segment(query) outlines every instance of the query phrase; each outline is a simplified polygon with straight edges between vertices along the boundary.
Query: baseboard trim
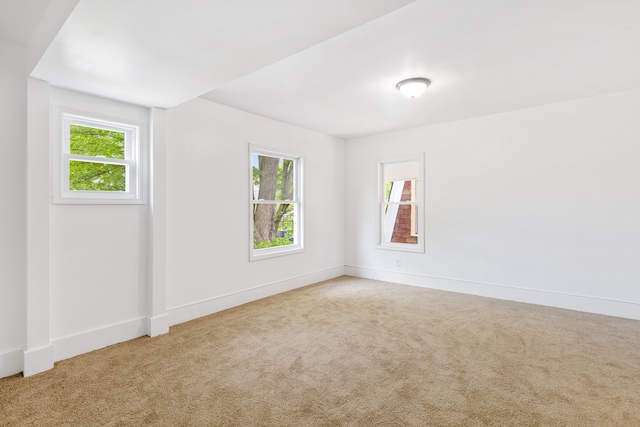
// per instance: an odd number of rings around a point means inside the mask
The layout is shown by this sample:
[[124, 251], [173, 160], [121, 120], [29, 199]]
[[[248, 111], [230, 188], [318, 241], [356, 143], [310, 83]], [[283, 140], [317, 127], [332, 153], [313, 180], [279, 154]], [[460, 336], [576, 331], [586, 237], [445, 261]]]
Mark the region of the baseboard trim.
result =
[[345, 274], [344, 266], [339, 266], [281, 280], [276, 282], [268, 283], [240, 291], [215, 297], [208, 299], [168, 309], [169, 321], [170, 326], [182, 323], [263, 298], [341, 276]]
[[21, 349], [0, 353], [0, 378], [2, 378], [18, 374], [18, 373], [23, 372], [24, 366], [24, 351], [25, 350]]
[[147, 334], [151, 337], [155, 337], [169, 332], [169, 316], [166, 314], [151, 317], [147, 317]]
[[54, 351], [54, 360], [57, 361], [66, 359], [111, 345], [126, 341], [147, 335], [148, 327], [146, 318], [140, 318], [92, 330], [78, 334], [54, 340], [52, 343]]
[[0, 354], [0, 379], [23, 372], [25, 377], [54, 368], [52, 363], [122, 342], [148, 335], [152, 337], [167, 333], [170, 326], [273, 295], [344, 275], [345, 271], [344, 267], [340, 266], [265, 284], [241, 291], [204, 300], [171, 309], [166, 314], [150, 317], [143, 317], [52, 340], [52, 345], [27, 351], [20, 349]]
[[429, 288], [507, 300], [541, 305], [625, 318], [640, 320], [640, 303], [629, 301], [611, 299], [582, 295], [516, 287], [505, 285], [470, 281], [444, 277], [431, 276], [412, 273], [405, 273], [381, 269], [345, 265], [345, 274], [353, 276]]
[[23, 366], [23, 374], [25, 378], [48, 370], [53, 368], [54, 364], [54, 354], [53, 347], [50, 345], [24, 351]]

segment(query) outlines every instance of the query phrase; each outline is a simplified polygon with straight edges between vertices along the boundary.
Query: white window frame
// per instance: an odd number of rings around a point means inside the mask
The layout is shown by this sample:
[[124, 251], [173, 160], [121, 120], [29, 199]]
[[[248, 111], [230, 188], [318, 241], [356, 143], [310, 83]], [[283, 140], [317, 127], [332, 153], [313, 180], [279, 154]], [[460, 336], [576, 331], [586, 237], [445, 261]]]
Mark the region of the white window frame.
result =
[[[58, 204], [145, 204], [142, 189], [141, 141], [143, 130], [140, 122], [121, 118], [108, 117], [104, 115], [55, 106], [53, 110], [52, 131], [52, 167], [53, 177], [52, 202]], [[98, 191], [70, 190], [70, 175], [69, 164], [71, 160], [126, 166], [126, 191]], [[76, 125], [120, 132], [125, 134], [125, 159], [117, 159], [94, 156], [84, 156], [70, 153], [70, 125]]]
[[[271, 149], [250, 144], [249, 147], [249, 174], [248, 172], [249, 189], [249, 260], [254, 261], [298, 253], [304, 252], [304, 182], [303, 178], [304, 164], [304, 156], [296, 153], [278, 151]], [[254, 235], [254, 221], [253, 217], [254, 207], [257, 204], [273, 204], [282, 203], [282, 200], [276, 201], [254, 200], [253, 196], [254, 192], [253, 179], [253, 155], [260, 155], [273, 157], [290, 160], [294, 160], [293, 199], [286, 202], [294, 205], [294, 241], [292, 245], [281, 246], [255, 249], [253, 237]]]
[[[410, 252], [424, 253], [425, 249], [424, 216], [423, 202], [424, 198], [424, 153], [416, 153], [414, 154], [409, 154], [385, 157], [378, 159], [377, 165], [378, 173], [378, 182], [376, 186], [377, 197], [376, 212], [376, 248], [379, 249]], [[417, 162], [418, 169], [414, 192], [415, 200], [410, 201], [386, 203], [385, 199], [385, 180], [384, 169], [385, 165], [409, 162]], [[417, 226], [417, 233], [411, 233], [417, 235], [418, 240], [418, 244], [393, 242], [386, 242], [384, 226], [385, 207], [387, 204], [395, 206], [406, 205], [411, 205], [415, 206], [414, 215], [412, 215], [412, 231], [415, 231], [415, 226]]]

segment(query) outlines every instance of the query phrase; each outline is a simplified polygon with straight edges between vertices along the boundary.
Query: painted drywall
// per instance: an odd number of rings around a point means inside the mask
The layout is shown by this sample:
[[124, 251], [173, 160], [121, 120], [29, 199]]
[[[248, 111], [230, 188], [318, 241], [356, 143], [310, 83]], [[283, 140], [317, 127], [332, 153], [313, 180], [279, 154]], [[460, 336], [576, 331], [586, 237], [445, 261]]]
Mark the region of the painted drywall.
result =
[[[640, 167], [640, 89], [478, 118], [351, 140], [345, 142], [346, 182], [346, 271], [352, 274], [412, 284], [635, 318], [640, 318], [640, 288], [636, 285], [640, 272]], [[375, 249], [376, 163], [379, 157], [415, 152], [425, 152], [425, 213], [426, 253], [420, 254]], [[427, 95], [409, 102], [430, 102]]]
[[[50, 251], [51, 339], [54, 344], [56, 360], [129, 338], [146, 334], [144, 327], [149, 308], [148, 299], [149, 280], [148, 275], [148, 205], [119, 205], [115, 204], [97, 205], [67, 205], [53, 204], [50, 210]], [[137, 120], [142, 123], [142, 146], [148, 145], [147, 132], [150, 112], [145, 108], [58, 88], [51, 88], [51, 104], [117, 118]], [[100, 334], [112, 336], [97, 339]]]
[[[240, 111], [198, 98], [167, 111], [167, 306], [173, 315], [172, 324], [224, 307], [214, 301], [236, 296], [229, 304], [239, 303], [291, 287], [312, 283], [317, 280], [342, 274], [344, 262], [343, 189], [343, 140]], [[305, 252], [249, 262], [249, 143], [280, 151], [298, 153], [304, 156], [305, 216]], [[210, 308], [197, 309], [208, 304]]]
[[5, 160], [0, 168], [0, 181], [3, 185], [0, 206], [0, 376], [13, 373], [21, 363], [21, 350], [25, 344], [25, 280], [26, 187], [26, 133], [27, 125], [26, 102], [27, 93], [26, 62], [26, 49], [16, 45], [0, 40], [0, 107], [0, 150]]
[[54, 364], [53, 351], [50, 338], [50, 270], [49, 266], [50, 184], [50, 88], [49, 83], [29, 77], [28, 81], [27, 136], [27, 162], [26, 175], [27, 191], [26, 240], [27, 248], [26, 257], [27, 261], [25, 294], [26, 300], [26, 322], [27, 326], [22, 371], [26, 377], [52, 368]]

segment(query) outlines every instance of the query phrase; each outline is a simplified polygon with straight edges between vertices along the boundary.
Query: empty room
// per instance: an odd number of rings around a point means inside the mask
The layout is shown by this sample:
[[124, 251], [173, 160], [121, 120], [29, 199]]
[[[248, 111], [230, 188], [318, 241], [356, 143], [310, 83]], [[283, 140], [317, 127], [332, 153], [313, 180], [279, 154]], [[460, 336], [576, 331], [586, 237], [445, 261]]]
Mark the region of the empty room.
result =
[[0, 131], [2, 199], [0, 206], [0, 426], [640, 426], [640, 1], [559, 0], [554, 2], [393, 0], [241, 0], [0, 0]]

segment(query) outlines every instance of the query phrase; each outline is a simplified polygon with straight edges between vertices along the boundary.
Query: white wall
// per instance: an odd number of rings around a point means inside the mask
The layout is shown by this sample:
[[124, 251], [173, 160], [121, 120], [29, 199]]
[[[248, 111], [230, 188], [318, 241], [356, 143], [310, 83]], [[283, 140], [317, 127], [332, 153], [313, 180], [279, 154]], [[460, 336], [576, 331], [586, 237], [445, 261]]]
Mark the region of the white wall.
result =
[[[55, 360], [61, 359], [110, 344], [146, 334], [146, 318], [149, 309], [148, 204], [136, 205], [50, 205], [50, 251], [51, 339], [54, 345]], [[57, 88], [51, 88], [51, 103], [117, 118], [137, 120], [143, 124], [143, 128], [148, 128], [149, 110], [145, 108]], [[147, 132], [143, 129], [142, 145], [146, 147], [148, 142]]]
[[[30, 102], [46, 104], [28, 106], [36, 119], [27, 139], [27, 86], [25, 49], [0, 40], [0, 146], [6, 161], [0, 172], [4, 195], [0, 207], [0, 377], [21, 371], [29, 332], [26, 309], [49, 303], [50, 313], [37, 317], [37, 332], [46, 331], [57, 360], [149, 333], [152, 317], [159, 318], [157, 333], [166, 332], [166, 326], [289, 289], [348, 273], [367, 277], [640, 319], [640, 225], [640, 120], [640, 89], [446, 124], [345, 141], [196, 98], [167, 112], [155, 110], [154, 132], [161, 136], [156, 167], [156, 221], [152, 223], [149, 205], [53, 205], [39, 211], [50, 177], [48, 172], [38, 173], [48, 141], [39, 124], [47, 121], [48, 102], [108, 115], [149, 121], [148, 109], [31, 82]], [[304, 154], [306, 194], [306, 252], [249, 263], [248, 143]], [[376, 159], [386, 155], [426, 152], [426, 254], [375, 250]], [[48, 294], [25, 299], [26, 288], [37, 293], [41, 283]], [[25, 246], [29, 233], [32, 242], [48, 242], [45, 249]], [[46, 238], [38, 239], [38, 230], [48, 229]]]
[[[349, 140], [345, 144], [346, 183], [346, 271], [351, 274], [406, 283], [634, 318], [640, 318], [640, 167], [640, 89], [569, 102], [399, 132]], [[374, 250], [375, 234], [376, 159], [381, 156], [425, 151], [426, 254]], [[401, 259], [401, 268], [394, 267], [396, 259]]]
[[25, 344], [25, 247], [26, 186], [25, 182], [26, 154], [26, 130], [27, 126], [26, 109], [27, 83], [26, 72], [26, 49], [10, 43], [0, 40], [0, 151], [4, 160], [0, 170], [0, 182], [2, 186], [0, 206], [0, 377], [13, 373], [21, 366], [21, 351]]
[[[202, 99], [196, 99], [167, 111], [167, 305], [172, 325], [240, 303], [342, 274], [344, 261], [343, 193], [343, 140], [233, 109]], [[249, 262], [249, 143], [278, 150], [295, 152], [305, 156], [305, 240], [306, 252], [281, 257]]]

